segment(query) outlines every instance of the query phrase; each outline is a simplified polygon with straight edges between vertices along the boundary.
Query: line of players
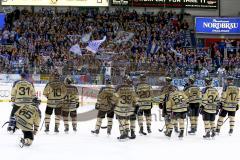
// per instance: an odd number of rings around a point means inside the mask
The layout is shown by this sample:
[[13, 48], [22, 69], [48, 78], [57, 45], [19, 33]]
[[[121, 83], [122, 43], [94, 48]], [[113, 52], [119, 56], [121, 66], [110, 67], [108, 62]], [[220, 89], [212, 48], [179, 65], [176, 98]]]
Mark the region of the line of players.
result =
[[[24, 72], [20, 75], [21, 79], [13, 84], [11, 95], [11, 100], [13, 103], [13, 107], [11, 112], [10, 117], [8, 128], [8, 132], [15, 132], [15, 129], [21, 129], [23, 133], [24, 137], [20, 141], [20, 147], [29, 146], [32, 144], [34, 137], [39, 129], [39, 124], [41, 120], [41, 113], [38, 107], [39, 107], [41, 101], [36, 97], [36, 93], [33, 84], [26, 80], [27, 76]], [[54, 132], [59, 132], [59, 128], [60, 118], [63, 117], [65, 129], [64, 131], [67, 132], [69, 131], [69, 114], [71, 118], [73, 130], [77, 132], [77, 109], [79, 106], [79, 96], [78, 91], [76, 87], [72, 85], [73, 81], [71, 77], [66, 77], [63, 83], [60, 79], [58, 72], [54, 72], [51, 76], [49, 82], [47, 83], [43, 93], [47, 100], [47, 106], [45, 112], [45, 120], [44, 118], [45, 126], [45, 132], [49, 132], [50, 121], [51, 116], [54, 110], [55, 118], [55, 125]]]
[[[100, 89], [97, 99], [96, 108], [98, 112], [97, 120], [95, 129], [92, 133], [98, 134], [102, 124], [102, 120], [106, 115], [108, 119], [107, 133], [111, 134], [113, 119], [115, 113], [119, 123], [120, 136], [119, 139], [124, 139], [128, 138], [132, 139], [136, 139], [135, 128], [136, 119], [140, 127], [140, 134], [146, 135], [143, 128], [143, 114], [146, 118], [147, 131], [151, 134], [151, 111], [153, 102], [158, 102], [162, 110], [166, 128], [165, 133], [166, 137], [171, 137], [173, 128], [177, 129], [178, 122], [180, 130], [179, 137], [182, 138], [184, 134], [184, 119], [189, 115], [191, 123], [191, 129], [188, 134], [194, 134], [197, 130], [197, 125], [199, 113], [203, 115], [206, 133], [203, 138], [215, 137], [216, 132], [219, 133], [225, 116], [228, 114], [230, 121], [230, 127], [229, 134], [233, 132], [235, 112], [238, 110], [238, 104], [240, 97], [239, 88], [233, 85], [233, 77], [228, 77], [227, 82], [227, 86], [224, 87], [221, 98], [215, 88], [211, 86], [212, 81], [209, 77], [205, 79], [206, 87], [201, 91], [198, 87], [194, 85], [195, 77], [191, 76], [188, 83], [183, 91], [178, 90], [175, 86], [171, 85], [172, 78], [166, 77], [167, 84], [162, 87], [159, 98], [153, 97], [152, 87], [146, 83], [146, 77], [142, 75], [138, 84], [135, 87], [128, 75], [123, 79], [125, 83], [113, 88], [109, 79], [106, 86]], [[21, 74], [21, 80], [14, 83], [11, 94], [13, 105], [8, 130], [13, 132], [17, 128], [23, 130], [24, 138], [20, 141], [24, 145], [31, 145], [32, 143], [34, 134], [36, 134], [39, 128], [40, 118], [41, 114], [38, 108], [40, 101], [35, 97], [36, 93], [33, 85], [26, 80], [26, 74]], [[63, 117], [65, 129], [65, 132], [69, 131], [68, 117], [71, 116], [73, 130], [77, 132], [77, 109], [79, 106], [79, 96], [77, 88], [71, 85], [73, 81], [69, 76], [62, 82], [58, 73], [54, 72], [46, 86], [43, 93], [47, 98], [47, 105], [45, 113], [45, 132], [49, 132], [50, 118], [54, 110], [55, 118], [55, 125], [54, 132], [59, 132], [59, 124], [61, 116]], [[217, 127], [215, 129], [215, 117], [220, 109]]]
[[[190, 76], [188, 82], [182, 91], [171, 84], [172, 80], [170, 77], [166, 77], [166, 85], [163, 86], [158, 97], [153, 97], [152, 87], [146, 83], [146, 78], [143, 74], [140, 78], [140, 82], [134, 87], [131, 80], [127, 75], [124, 79], [124, 84], [120, 85], [115, 88], [111, 87], [111, 82], [107, 81], [106, 87], [101, 88], [97, 98], [96, 108], [98, 111], [96, 126], [92, 133], [99, 134], [103, 118], [107, 115], [108, 122], [107, 129], [107, 133], [111, 135], [112, 121], [115, 113], [119, 123], [120, 137], [117, 138], [121, 140], [129, 138], [132, 139], [136, 139], [135, 128], [135, 124], [137, 119], [140, 129], [139, 133], [146, 136], [143, 126], [143, 115], [145, 116], [148, 133], [151, 133], [151, 111], [153, 102], [158, 103], [165, 121], [165, 126], [166, 130], [164, 132], [167, 137], [171, 137], [173, 129], [174, 128], [176, 132], [179, 132], [179, 138], [183, 138], [184, 134], [185, 125], [184, 122], [188, 115], [191, 123], [191, 130], [187, 132], [190, 134], [196, 134], [197, 129], [199, 113], [202, 114], [206, 134], [202, 137], [207, 139], [220, 133], [220, 129], [224, 122], [223, 121], [227, 114], [230, 122], [230, 127], [229, 134], [233, 133], [234, 124], [235, 120], [234, 121], [235, 114], [238, 109], [238, 105], [240, 98], [239, 88], [233, 85], [233, 77], [227, 77], [227, 84], [223, 89], [221, 97], [216, 88], [212, 87], [212, 79], [208, 77], [205, 80], [206, 87], [200, 90], [200, 88], [194, 85], [195, 80], [195, 76]], [[217, 122], [217, 127], [215, 124], [215, 117], [219, 112], [219, 118]], [[177, 130], [179, 125], [180, 132]]]

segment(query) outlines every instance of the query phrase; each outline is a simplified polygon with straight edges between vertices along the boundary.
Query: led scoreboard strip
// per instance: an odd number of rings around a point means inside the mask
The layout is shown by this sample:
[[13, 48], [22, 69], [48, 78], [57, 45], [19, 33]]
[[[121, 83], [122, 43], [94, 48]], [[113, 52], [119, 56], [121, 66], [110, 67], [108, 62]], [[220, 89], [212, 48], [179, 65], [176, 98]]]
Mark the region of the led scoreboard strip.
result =
[[218, 7], [218, 0], [111, 0], [111, 5], [114, 6], [121, 6], [140, 7], [158, 7], [175, 8], [200, 8], [213, 9], [217, 9]]
[[2, 0], [2, 5], [20, 6], [81, 6], [85, 7], [90, 6], [105, 7], [109, 6], [109, 0]]

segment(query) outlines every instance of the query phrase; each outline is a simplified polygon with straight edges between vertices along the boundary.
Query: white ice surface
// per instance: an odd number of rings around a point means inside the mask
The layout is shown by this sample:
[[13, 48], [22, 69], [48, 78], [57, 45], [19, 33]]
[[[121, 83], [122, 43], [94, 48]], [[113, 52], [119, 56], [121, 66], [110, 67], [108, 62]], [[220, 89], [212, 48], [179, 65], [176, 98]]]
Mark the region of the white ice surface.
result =
[[[78, 123], [78, 133], [73, 133], [71, 129], [68, 135], [63, 132], [63, 124], [61, 123], [60, 133], [56, 135], [53, 132], [53, 126], [51, 126], [51, 131], [48, 135], [43, 132], [44, 128], [38, 134], [35, 138], [33, 145], [30, 147], [20, 148], [18, 145], [19, 138], [23, 135], [19, 130], [13, 135], [8, 134], [6, 131], [6, 127], [0, 129], [0, 160], [82, 160], [101, 160], [105, 159], [118, 160], [136, 160], [140, 159], [151, 160], [171, 159], [196, 160], [230, 159], [234, 160], [239, 158], [240, 138], [240, 125], [239, 114], [236, 114], [237, 119], [233, 136], [228, 136], [228, 120], [221, 130], [221, 135], [216, 137], [215, 140], [203, 140], [202, 135], [204, 134], [203, 123], [200, 116], [199, 122], [200, 124], [197, 135], [194, 136], [186, 135], [182, 141], [177, 138], [177, 134], [173, 134], [170, 140], [166, 138], [163, 134], [157, 130], [163, 126], [163, 122], [158, 120], [157, 121], [153, 120], [152, 129], [153, 133], [147, 136], [139, 136], [138, 132], [136, 140], [129, 140], [125, 142], [119, 142], [116, 137], [119, 136], [118, 123], [115, 119], [112, 134], [109, 138], [105, 130], [101, 130], [100, 135], [97, 137], [91, 134], [90, 132], [95, 126], [96, 119], [90, 121]], [[0, 103], [0, 125], [2, 126], [4, 122], [8, 120], [11, 109], [11, 103]], [[45, 105], [41, 105], [42, 114], [44, 113]], [[158, 113], [157, 107], [155, 107], [153, 113]], [[102, 125], [106, 125], [106, 121], [104, 121]], [[137, 126], [136, 133], [139, 130]], [[52, 125], [54, 121], [52, 118]]]

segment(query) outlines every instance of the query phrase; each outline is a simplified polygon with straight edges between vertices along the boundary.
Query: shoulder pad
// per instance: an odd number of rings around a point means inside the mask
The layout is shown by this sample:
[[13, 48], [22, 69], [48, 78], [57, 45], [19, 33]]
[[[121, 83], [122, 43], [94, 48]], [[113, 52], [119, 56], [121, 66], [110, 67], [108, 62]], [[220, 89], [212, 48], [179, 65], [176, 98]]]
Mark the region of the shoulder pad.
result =
[[19, 82], [22, 80], [18, 80], [13, 83], [13, 87]]

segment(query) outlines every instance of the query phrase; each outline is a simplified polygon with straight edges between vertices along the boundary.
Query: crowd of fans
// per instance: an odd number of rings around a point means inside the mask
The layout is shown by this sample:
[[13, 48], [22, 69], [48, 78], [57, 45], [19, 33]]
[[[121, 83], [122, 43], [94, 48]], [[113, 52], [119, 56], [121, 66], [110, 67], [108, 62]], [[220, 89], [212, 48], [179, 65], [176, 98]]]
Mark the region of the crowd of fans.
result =
[[[181, 77], [195, 73], [200, 78], [217, 72], [222, 65], [225, 69], [224, 74], [229, 74], [239, 76], [240, 57], [239, 50], [240, 42], [236, 42], [236, 48], [234, 52], [229, 51], [226, 55], [223, 48], [228, 47], [229, 49], [232, 42], [228, 41], [217, 44], [213, 44], [210, 49], [201, 49], [191, 48], [191, 42], [186, 39], [186, 32], [189, 28], [188, 22], [184, 20], [184, 15], [173, 12], [161, 11], [157, 14], [140, 14], [134, 11], [118, 10], [111, 12], [107, 9], [100, 13], [96, 10], [78, 11], [70, 10], [63, 13], [55, 13], [50, 10], [43, 9], [41, 12], [33, 13], [26, 10], [21, 11], [17, 10], [7, 15], [6, 24], [0, 33], [0, 68], [0, 73], [18, 73], [24, 70], [30, 73], [41, 74], [49, 74], [55, 67], [62, 74], [105, 74], [108, 67], [111, 67], [111, 72], [112, 76], [121, 76], [122, 74], [139, 71], [147, 72], [150, 75], [162, 76], [167, 75]], [[80, 37], [90, 33], [90, 40], [97, 40], [107, 36], [107, 40], [102, 45], [99, 53], [95, 54], [85, 50], [87, 43], [82, 42]], [[126, 42], [115, 43], [115, 39], [119, 31], [123, 31], [135, 34]], [[68, 50], [77, 42], [82, 50], [82, 55], [75, 55]]]

